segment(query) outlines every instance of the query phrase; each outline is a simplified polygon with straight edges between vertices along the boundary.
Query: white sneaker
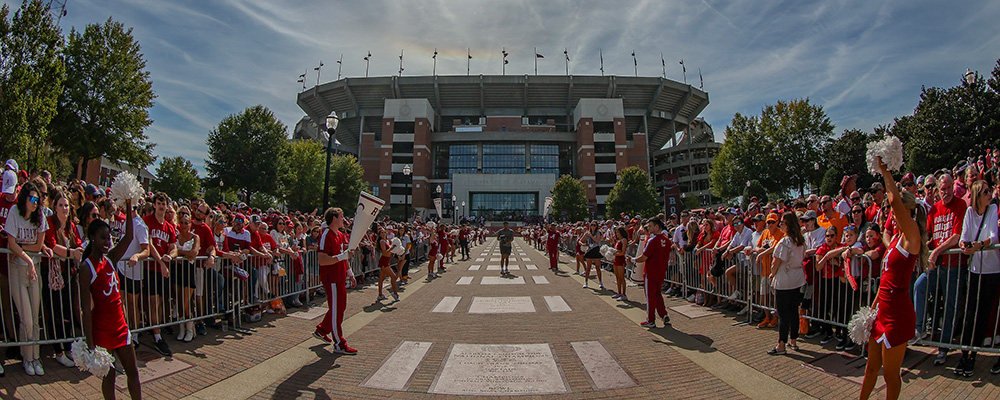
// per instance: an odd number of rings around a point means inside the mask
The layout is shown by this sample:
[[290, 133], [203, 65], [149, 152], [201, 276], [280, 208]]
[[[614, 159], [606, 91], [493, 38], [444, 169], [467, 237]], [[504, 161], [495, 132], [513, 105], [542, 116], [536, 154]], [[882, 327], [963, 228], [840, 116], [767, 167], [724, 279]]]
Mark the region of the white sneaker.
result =
[[620, 296], [616, 294], [610, 297], [612, 298], [612, 299], [617, 301], [618, 300], [620, 299]]
[[31, 362], [34, 370], [35, 375], [40, 376], [44, 376], [45, 372], [40, 361], [40, 360], [37, 359]]
[[75, 367], [75, 365], [74, 361], [69, 358], [65, 352], [59, 356], [55, 358], [57, 362], [58, 362], [62, 365], [69, 368]]
[[748, 311], [749, 313], [749, 308], [748, 306], [744, 306], [737, 314], [738, 315], [745, 315]]
[[588, 288], [588, 284], [589, 283], [585, 282], [582, 287], [584, 288]]
[[599, 282], [599, 289], [604, 290], [605, 288], [602, 282]]
[[30, 376], [35, 376], [35, 372], [34, 367], [32, 362], [30, 361], [24, 360], [26, 361], [22, 361], [23, 366], [25, 370], [25, 373]]
[[179, 332], [177, 338], [178, 341], [183, 341], [185, 337], [186, 331], [186, 325], [183, 323], [179, 324], [178, 325], [178, 330]]
[[688, 302], [694, 303], [696, 300], [696, 295], [692, 294], [687, 299]]
[[194, 321], [190, 321], [186, 323], [187, 327], [186, 328], [186, 333], [183, 339], [184, 342], [191, 342], [195, 336]]
[[738, 291], [734, 291], [727, 299], [728, 300], [735, 300], [740, 297], [741, 293], [737, 290]]

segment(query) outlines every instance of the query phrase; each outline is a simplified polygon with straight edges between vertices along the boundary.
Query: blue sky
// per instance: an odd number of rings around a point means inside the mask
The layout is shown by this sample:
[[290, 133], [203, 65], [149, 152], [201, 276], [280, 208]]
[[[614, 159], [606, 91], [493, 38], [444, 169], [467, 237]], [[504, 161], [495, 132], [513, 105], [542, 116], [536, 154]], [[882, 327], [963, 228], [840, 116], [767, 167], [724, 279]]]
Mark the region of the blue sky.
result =
[[64, 32], [112, 17], [130, 27], [142, 47], [157, 97], [148, 134], [156, 144], [156, 156], [185, 156], [203, 171], [206, 135], [223, 117], [260, 103], [270, 108], [290, 129], [305, 114], [296, 106], [297, 76], [306, 71], [309, 86], [316, 84], [315, 66], [323, 60], [322, 83], [337, 79], [337, 59], [343, 54], [343, 76], [364, 76], [364, 55], [372, 51], [370, 76], [393, 75], [398, 71], [400, 49], [404, 51], [404, 75], [430, 75], [433, 48], [439, 49], [437, 74], [466, 74], [466, 49], [472, 47], [472, 73], [500, 74], [501, 47], [511, 53], [507, 74], [533, 73], [532, 48], [546, 56], [539, 63], [539, 74], [564, 74], [563, 48], [569, 49], [571, 75], [599, 75], [599, 49], [603, 49], [606, 74], [633, 75], [631, 51], [637, 52], [639, 75], [661, 76], [660, 53], [666, 58], [667, 78], [681, 80], [680, 58], [685, 60], [688, 81], [697, 84], [699, 67], [712, 102], [702, 114], [720, 137], [735, 112], [754, 114], [778, 100], [806, 97], [823, 106], [839, 132], [849, 127], [867, 130], [913, 111], [922, 86], [957, 86], [967, 67], [988, 75], [1000, 54], [1000, 2], [974, 0], [958, 2], [924, 1], [619, 1], [435, 1], [121, 0], [67, 0], [67, 15], [61, 21]]

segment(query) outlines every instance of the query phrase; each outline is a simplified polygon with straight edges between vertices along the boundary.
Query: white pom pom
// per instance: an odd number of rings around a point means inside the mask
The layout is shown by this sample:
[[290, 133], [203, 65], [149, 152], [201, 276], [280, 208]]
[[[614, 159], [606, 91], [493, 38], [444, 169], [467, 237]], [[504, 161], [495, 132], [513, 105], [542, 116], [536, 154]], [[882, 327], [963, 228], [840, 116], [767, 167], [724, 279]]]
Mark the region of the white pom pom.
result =
[[867, 151], [867, 159], [869, 170], [874, 176], [880, 176], [881, 174], [879, 166], [877, 162], [877, 157], [881, 157], [883, 164], [884, 162], [890, 171], [899, 171], [903, 164], [903, 151], [901, 142], [896, 136], [889, 136], [882, 140], [874, 142], [868, 144]]
[[397, 255], [401, 255], [405, 253], [405, 249], [402, 245], [401, 241], [398, 237], [392, 239], [391, 244], [390, 252]]
[[115, 360], [105, 348], [95, 346], [95, 351], [90, 351], [87, 347], [86, 343], [83, 339], [79, 338], [71, 345], [71, 352], [76, 366], [82, 371], [89, 372], [98, 377], [104, 378]]
[[111, 186], [111, 196], [115, 201], [118, 208], [123, 208], [126, 200], [132, 200], [133, 205], [137, 204], [145, 192], [134, 175], [128, 172], [123, 171], [116, 175], [115, 179]]
[[607, 245], [602, 245], [601, 248], [601, 253], [607, 261], [611, 261], [613, 262], [615, 255], [615, 249]]
[[853, 316], [848, 325], [850, 339], [857, 344], [864, 344], [868, 342], [872, 328], [877, 316], [877, 310], [874, 310], [869, 307], [861, 307]]

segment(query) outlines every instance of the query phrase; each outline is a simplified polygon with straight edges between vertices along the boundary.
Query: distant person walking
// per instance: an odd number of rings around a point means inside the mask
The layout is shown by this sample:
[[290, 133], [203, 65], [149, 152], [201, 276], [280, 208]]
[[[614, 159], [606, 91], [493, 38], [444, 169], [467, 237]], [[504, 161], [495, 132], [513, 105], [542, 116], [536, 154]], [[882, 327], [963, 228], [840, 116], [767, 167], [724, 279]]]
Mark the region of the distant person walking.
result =
[[512, 244], [514, 237], [514, 233], [509, 228], [507, 222], [503, 222], [503, 229], [499, 230], [497, 235], [500, 248], [501, 258], [500, 262], [501, 276], [509, 274], [509, 259], [512, 249]]

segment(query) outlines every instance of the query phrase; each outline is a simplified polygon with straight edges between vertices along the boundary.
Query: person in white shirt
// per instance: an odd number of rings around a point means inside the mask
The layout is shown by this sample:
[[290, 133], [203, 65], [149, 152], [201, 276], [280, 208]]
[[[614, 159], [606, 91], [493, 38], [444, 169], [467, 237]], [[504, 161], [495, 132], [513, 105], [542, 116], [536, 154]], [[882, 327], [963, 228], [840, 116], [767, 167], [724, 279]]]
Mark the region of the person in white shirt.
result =
[[779, 338], [778, 345], [769, 351], [768, 355], [781, 355], [786, 354], [786, 342], [792, 350], [799, 350], [796, 341], [799, 333], [795, 326], [798, 319], [798, 308], [803, 296], [801, 289], [806, 283], [804, 271], [802, 266], [805, 252], [805, 239], [802, 234], [798, 220], [794, 213], [786, 212], [781, 218], [778, 228], [784, 232], [785, 236], [779, 241], [774, 250], [770, 276], [775, 293], [776, 305], [779, 321]]
[[[965, 255], [970, 256], [967, 288], [968, 294], [965, 328], [962, 332], [961, 345], [980, 346], [985, 337], [995, 336], [993, 332], [988, 334], [989, 324], [1000, 285], [1000, 257], [997, 250], [984, 250], [989, 246], [998, 242], [998, 206], [991, 201], [991, 192], [988, 184], [983, 179], [973, 183], [970, 193], [970, 204], [964, 218], [961, 236], [960, 247]], [[961, 350], [965, 367], [961, 372], [968, 378], [973, 374], [976, 352]], [[1000, 360], [990, 369], [993, 374], [1000, 373]]]

